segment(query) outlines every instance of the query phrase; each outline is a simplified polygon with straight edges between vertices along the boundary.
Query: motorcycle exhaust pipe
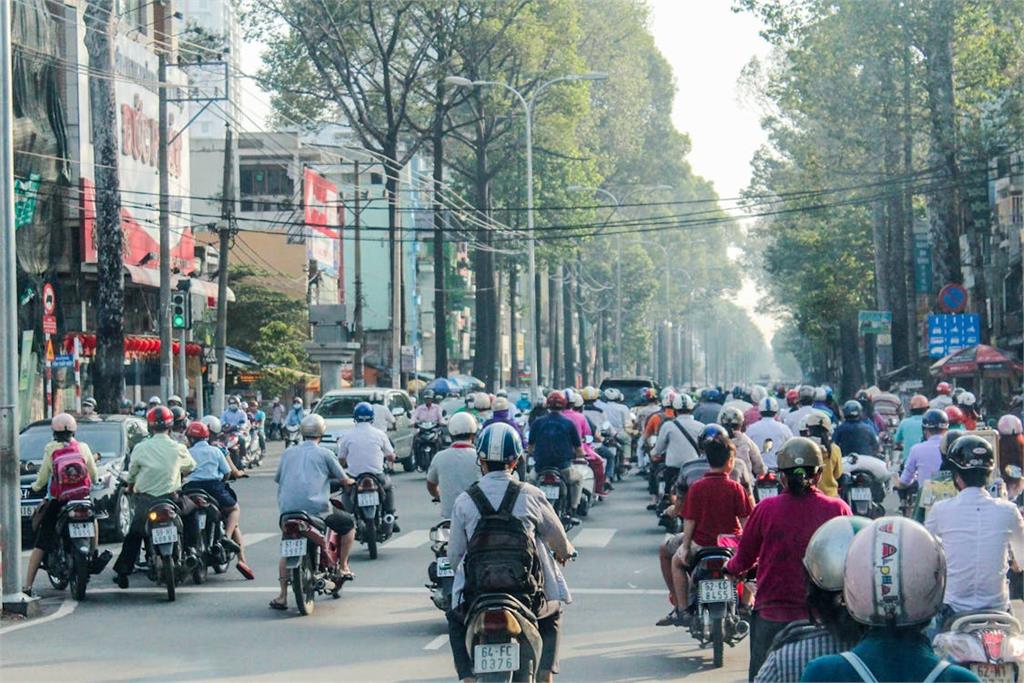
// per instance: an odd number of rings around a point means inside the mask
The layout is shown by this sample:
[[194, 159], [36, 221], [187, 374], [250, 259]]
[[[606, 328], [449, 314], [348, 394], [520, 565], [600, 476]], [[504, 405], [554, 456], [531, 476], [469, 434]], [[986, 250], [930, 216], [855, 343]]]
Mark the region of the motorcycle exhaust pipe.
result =
[[749, 634], [750, 628], [749, 623], [745, 620], [741, 619], [736, 622], [734, 629], [735, 633], [738, 638], [745, 638]]
[[385, 524], [391, 525], [395, 522], [396, 518], [395, 514], [388, 513], [384, 515], [383, 520]]
[[326, 582], [322, 577], [314, 582], [314, 589], [318, 592], [325, 592], [326, 586]]

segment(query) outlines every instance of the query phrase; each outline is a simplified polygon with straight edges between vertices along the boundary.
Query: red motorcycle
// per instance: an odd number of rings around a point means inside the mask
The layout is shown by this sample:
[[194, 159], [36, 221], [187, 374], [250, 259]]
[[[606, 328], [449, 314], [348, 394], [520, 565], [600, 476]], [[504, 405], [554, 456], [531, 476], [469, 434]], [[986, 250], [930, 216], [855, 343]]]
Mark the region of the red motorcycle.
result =
[[[340, 539], [338, 533], [327, 527], [323, 520], [303, 512], [292, 512], [282, 515], [280, 524], [282, 532], [281, 553], [289, 572], [289, 579], [300, 614], [309, 616], [314, 610], [314, 599], [317, 594], [330, 593], [333, 598], [339, 598], [344, 582], [350, 578], [340, 572]], [[340, 502], [332, 498], [331, 502], [334, 507], [342, 509]]]

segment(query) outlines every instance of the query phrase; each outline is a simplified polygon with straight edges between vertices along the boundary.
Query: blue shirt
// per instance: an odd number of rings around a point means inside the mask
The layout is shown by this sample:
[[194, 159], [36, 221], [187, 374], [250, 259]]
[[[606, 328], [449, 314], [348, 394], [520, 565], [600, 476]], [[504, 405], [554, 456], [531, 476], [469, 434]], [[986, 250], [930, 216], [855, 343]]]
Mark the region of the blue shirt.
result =
[[575, 450], [582, 447], [581, 439], [574, 423], [559, 413], [552, 412], [535, 420], [530, 429], [529, 443], [533, 448], [533, 456], [535, 463], [535, 469], [552, 468], [564, 469], [570, 466], [575, 456]]
[[189, 450], [196, 463], [196, 466], [185, 482], [210, 481], [221, 481], [231, 472], [222, 450], [210, 444], [205, 439], [195, 443]]
[[331, 512], [330, 499], [330, 481], [345, 479], [346, 475], [337, 458], [331, 451], [310, 440], [288, 448], [281, 457], [274, 479], [278, 486], [278, 505], [280, 514], [302, 511], [314, 516], [323, 517]]
[[[923, 681], [939, 661], [925, 636], [919, 631], [890, 633], [877, 629], [869, 632], [852, 651], [862, 660], [878, 681]], [[829, 655], [811, 661], [804, 670], [801, 681], [861, 682], [862, 678], [841, 655]], [[973, 682], [979, 680], [977, 676], [963, 667], [951, 665], [936, 679], [942, 682]]]
[[230, 408], [223, 411], [221, 417], [221, 421], [224, 426], [233, 426], [237, 427], [246, 424], [248, 421], [248, 417], [246, 413], [240, 409], [232, 410]]
[[305, 410], [301, 407], [294, 407], [288, 411], [285, 421], [285, 425], [299, 425], [305, 415]]
[[894, 436], [894, 442], [904, 446], [904, 453], [913, 446], [924, 441], [923, 427], [922, 424], [923, 414], [921, 415], [912, 415], [903, 419], [900, 423]]
[[844, 457], [853, 454], [868, 455], [875, 455], [878, 451], [878, 438], [873, 426], [863, 420], [853, 421], [844, 421], [837, 427], [833, 436], [833, 442], [840, 447]]
[[523, 412], [527, 412], [531, 410], [532, 406], [531, 401], [527, 398], [520, 398], [515, 404], [519, 411]]

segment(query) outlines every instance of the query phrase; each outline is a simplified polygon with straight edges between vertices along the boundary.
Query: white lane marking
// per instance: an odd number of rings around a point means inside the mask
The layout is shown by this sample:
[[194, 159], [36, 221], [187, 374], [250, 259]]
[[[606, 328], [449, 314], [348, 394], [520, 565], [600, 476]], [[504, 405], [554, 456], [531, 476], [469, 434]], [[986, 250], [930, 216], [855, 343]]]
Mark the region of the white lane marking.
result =
[[54, 613], [40, 618], [30, 619], [1, 628], [0, 629], [0, 635], [9, 633], [26, 628], [43, 624], [65, 617], [73, 613], [78, 605], [77, 601], [70, 599], [66, 599]]
[[246, 546], [248, 547], [278, 535], [277, 531], [268, 533], [247, 533], [243, 534], [243, 539]]
[[423, 647], [423, 650], [428, 651], [436, 650], [440, 649], [448, 643], [449, 639], [448, 635], [441, 635], [438, 636]]
[[[220, 593], [276, 593], [280, 589], [275, 586], [218, 586], [208, 584], [202, 587], [194, 586], [179, 586], [176, 592], [180, 594], [205, 593]], [[422, 587], [366, 586], [346, 585], [342, 593], [368, 594], [428, 595], [428, 591]], [[569, 591], [574, 594], [583, 595], [613, 596], [626, 595], [663, 595], [666, 589], [592, 588], [576, 588]], [[162, 595], [166, 593], [166, 589], [159, 587], [147, 587], [123, 589], [112, 587], [89, 589], [89, 594], [106, 594], [129, 593]]]
[[387, 542], [384, 547], [389, 549], [394, 548], [401, 548], [410, 549], [420, 547], [429, 543], [429, 530], [425, 529], [421, 529], [408, 532], [392, 539]]
[[576, 534], [572, 541], [573, 546], [577, 548], [602, 548], [607, 546], [614, 536], [617, 530], [609, 528], [584, 528]]

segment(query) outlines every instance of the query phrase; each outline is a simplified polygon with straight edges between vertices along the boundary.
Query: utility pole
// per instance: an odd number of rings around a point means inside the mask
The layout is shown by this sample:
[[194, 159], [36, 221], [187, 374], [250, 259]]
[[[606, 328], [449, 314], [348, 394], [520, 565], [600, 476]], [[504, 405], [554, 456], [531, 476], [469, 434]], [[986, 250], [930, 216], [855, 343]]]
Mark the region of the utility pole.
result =
[[220, 415], [224, 409], [225, 387], [227, 312], [228, 267], [231, 232], [233, 225], [233, 207], [234, 203], [233, 184], [233, 136], [230, 124], [226, 123], [222, 196], [222, 219], [219, 229], [219, 258], [217, 312], [215, 333], [216, 377], [212, 410], [212, 414]]
[[174, 392], [172, 361], [172, 334], [170, 322], [170, 243], [168, 126], [167, 83], [167, 58], [169, 36], [166, 30], [166, 9], [164, 3], [155, 3], [153, 11], [163, 13], [164, 17], [156, 26], [158, 58], [158, 160], [159, 186], [159, 267], [160, 278], [159, 299], [160, 371], [160, 384], [161, 398], [165, 400]]
[[365, 381], [364, 377], [363, 356], [364, 335], [363, 330], [363, 300], [362, 277], [361, 244], [361, 200], [360, 177], [360, 165], [358, 159], [354, 163], [354, 187], [355, 191], [354, 210], [354, 274], [355, 300], [353, 317], [354, 333], [354, 341], [358, 344], [354, 354], [353, 367], [353, 386], [363, 386]]

